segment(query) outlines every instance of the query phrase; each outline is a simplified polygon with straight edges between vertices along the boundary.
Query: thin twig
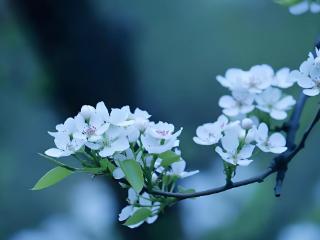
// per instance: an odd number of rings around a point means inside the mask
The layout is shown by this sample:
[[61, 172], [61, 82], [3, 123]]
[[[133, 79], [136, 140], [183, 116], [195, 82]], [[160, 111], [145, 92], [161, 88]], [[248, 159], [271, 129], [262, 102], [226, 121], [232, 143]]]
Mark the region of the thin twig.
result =
[[183, 193], [167, 192], [155, 190], [153, 190], [149, 193], [156, 195], [159, 195], [169, 197], [174, 197], [180, 200], [210, 195], [219, 193], [234, 188], [247, 185], [254, 183], [260, 183], [264, 181], [264, 179], [274, 172], [273, 168], [268, 168], [265, 172], [257, 176], [244, 180], [236, 182], [232, 182], [223, 186], [218, 187], [202, 191], [191, 193]]

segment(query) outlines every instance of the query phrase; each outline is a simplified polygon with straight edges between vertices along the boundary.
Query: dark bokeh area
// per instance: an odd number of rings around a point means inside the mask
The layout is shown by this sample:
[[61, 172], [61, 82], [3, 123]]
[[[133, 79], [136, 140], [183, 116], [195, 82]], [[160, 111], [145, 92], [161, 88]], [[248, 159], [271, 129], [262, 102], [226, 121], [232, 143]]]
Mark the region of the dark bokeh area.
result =
[[[0, 2], [0, 101], [1, 105], [0, 146], [0, 240], [39, 240], [169, 239], [262, 240], [307, 240], [320, 239], [320, 163], [318, 157], [319, 126], [311, 135], [304, 150], [290, 164], [281, 198], [275, 198], [272, 191], [274, 180], [272, 176], [264, 184], [248, 186], [212, 196], [186, 201], [171, 208], [153, 225], [146, 225], [134, 230], [128, 229], [117, 222], [117, 214], [125, 204], [126, 192], [102, 178], [93, 179], [86, 175], [73, 176], [61, 183], [44, 191], [34, 192], [29, 190], [41, 175], [53, 166], [37, 154], [51, 147], [53, 142], [47, 132], [68, 117], [75, 115], [84, 104], [93, 104], [103, 100], [109, 108], [129, 105], [133, 108], [138, 106], [151, 114], [154, 121], [163, 120], [185, 128], [181, 137], [181, 149], [190, 169], [200, 169], [200, 174], [184, 181], [183, 185], [193, 187], [199, 190], [222, 184], [223, 179], [221, 162], [211, 148], [195, 145], [192, 140], [197, 126], [205, 122], [213, 121], [221, 114], [217, 102], [220, 96], [226, 92], [215, 79], [216, 75], [223, 75], [228, 68], [235, 67], [246, 69], [253, 65], [266, 63], [277, 69], [286, 66], [292, 69], [297, 68], [311, 50], [320, 33], [319, 15], [306, 14], [301, 16], [291, 16], [286, 8], [274, 4], [271, 0], [215, 1], [211, 0], [113, 1], [95, 1], [83, 0], [57, 1], [5, 0]], [[248, 167], [239, 169], [237, 178], [244, 178], [258, 172], [268, 165], [271, 155], [258, 159]], [[314, 98], [309, 101], [303, 115], [300, 135], [314, 114], [318, 99]], [[297, 94], [299, 89], [294, 87], [293, 94]]]

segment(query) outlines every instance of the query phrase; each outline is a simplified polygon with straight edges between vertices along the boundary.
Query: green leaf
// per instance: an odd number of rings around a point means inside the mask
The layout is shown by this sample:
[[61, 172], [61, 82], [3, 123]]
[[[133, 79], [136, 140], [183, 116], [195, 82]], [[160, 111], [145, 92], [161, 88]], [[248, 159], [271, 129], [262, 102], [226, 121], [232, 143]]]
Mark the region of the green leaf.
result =
[[147, 218], [151, 216], [152, 214], [151, 210], [148, 208], [141, 208], [138, 210], [129, 218], [128, 217], [127, 221], [123, 224], [127, 226], [134, 225], [143, 221]]
[[121, 168], [124, 173], [127, 180], [136, 192], [138, 193], [142, 190], [144, 183], [143, 171], [142, 170], [140, 165], [137, 161], [133, 160], [125, 160], [123, 161], [119, 161], [120, 168]]
[[89, 167], [85, 167], [81, 170], [86, 173], [97, 174], [102, 174], [103, 172], [103, 168], [95, 168]]
[[37, 153], [41, 156], [54, 163], [57, 164], [57, 165], [70, 170], [73, 171], [77, 171], [78, 169], [67, 165], [63, 163], [60, 162], [54, 158], [48, 156], [41, 153]]
[[111, 173], [115, 170], [116, 166], [107, 159], [102, 159], [100, 162], [101, 167], [105, 170], [107, 170], [107, 168], [110, 172]]
[[162, 179], [164, 187], [165, 186], [169, 186], [167, 185], [171, 184], [172, 180], [173, 180], [172, 176], [168, 175], [163, 175]]
[[73, 173], [72, 171], [67, 169], [59, 166], [52, 169], [39, 179], [39, 180], [31, 190], [40, 190], [46, 188], [55, 184], [62, 180]]
[[281, 5], [286, 6], [291, 6], [296, 4], [300, 2], [302, 2], [302, 0], [274, 0], [275, 2]]
[[161, 158], [162, 159], [161, 166], [166, 167], [170, 166], [171, 164], [180, 160], [180, 156], [175, 153], [174, 152], [169, 150], [170, 151], [167, 151], [163, 153], [159, 154], [159, 158]]

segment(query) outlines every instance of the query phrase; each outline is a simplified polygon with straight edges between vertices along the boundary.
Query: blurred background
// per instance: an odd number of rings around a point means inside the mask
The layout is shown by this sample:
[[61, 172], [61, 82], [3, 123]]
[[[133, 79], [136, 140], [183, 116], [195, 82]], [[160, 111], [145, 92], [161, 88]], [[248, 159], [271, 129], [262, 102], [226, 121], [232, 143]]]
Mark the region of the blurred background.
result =
[[[0, 0], [0, 7], [0, 162], [0, 240], [51, 240], [160, 239], [271, 240], [320, 240], [320, 163], [317, 152], [319, 144], [319, 126], [312, 134], [307, 143], [306, 149], [290, 164], [281, 198], [275, 198], [273, 194], [274, 177], [269, 178], [264, 184], [252, 185], [216, 195], [183, 202], [166, 211], [155, 224], [143, 226], [134, 230], [128, 229], [116, 221], [119, 210], [126, 205], [126, 192], [100, 178], [93, 179], [86, 175], [74, 176], [55, 186], [39, 192], [33, 192], [29, 190], [40, 177], [54, 166], [36, 154], [52, 146], [53, 142], [47, 131], [54, 130], [55, 125], [76, 114], [83, 104], [95, 104], [103, 99], [109, 108], [128, 104], [133, 108], [138, 106], [152, 114], [152, 121], [164, 120], [185, 127], [181, 139], [181, 149], [190, 169], [200, 169], [201, 173], [181, 183], [200, 190], [223, 184], [222, 165], [212, 149], [193, 144], [192, 138], [198, 125], [215, 120], [220, 113], [217, 103], [220, 96], [226, 92], [215, 79], [216, 74], [224, 74], [229, 67], [249, 68], [253, 65], [267, 63], [276, 69], [287, 66], [294, 70], [304, 60], [320, 33], [320, 15], [307, 14], [300, 16], [291, 16], [286, 8], [276, 5], [270, 0], [244, 0], [240, 1], [224, 0], [164, 0], [160, 1], [130, 0], [105, 1], [74, 0], [64, 1]], [[239, 168], [237, 178], [244, 178], [257, 173], [268, 165], [270, 156], [256, 160], [249, 168]], [[317, 106], [317, 99], [311, 99], [303, 115], [302, 129], [306, 126], [312, 117]]]

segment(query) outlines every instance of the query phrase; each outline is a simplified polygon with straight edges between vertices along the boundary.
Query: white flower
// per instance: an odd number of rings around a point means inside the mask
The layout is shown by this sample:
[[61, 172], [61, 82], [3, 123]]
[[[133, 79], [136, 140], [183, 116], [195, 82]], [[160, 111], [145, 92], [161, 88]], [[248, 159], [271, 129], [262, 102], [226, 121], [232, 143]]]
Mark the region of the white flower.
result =
[[282, 97], [282, 91], [279, 89], [270, 87], [260, 94], [256, 96], [257, 108], [262, 111], [265, 112], [269, 113], [271, 117], [277, 120], [281, 120], [286, 119], [287, 115], [286, 111], [290, 110], [292, 107], [296, 102], [293, 98], [292, 96], [288, 96]]
[[80, 139], [75, 139], [74, 136], [77, 130], [76, 128], [75, 121], [73, 118], [69, 118], [63, 123], [65, 124], [60, 124], [56, 126], [56, 130], [59, 132], [49, 132], [49, 134], [55, 138], [54, 141], [57, 148], [52, 148], [45, 151], [45, 154], [52, 157], [57, 157], [57, 158], [71, 155], [76, 152], [84, 145], [85, 141]]
[[140, 138], [140, 133], [145, 131], [145, 130], [149, 124], [149, 118], [152, 116], [148, 114], [148, 112], [140, 110], [141, 109], [137, 108], [134, 113], [129, 116], [129, 119], [134, 121], [134, 123], [126, 128], [126, 133], [130, 143], [138, 142], [136, 141]]
[[225, 77], [220, 76], [217, 76], [217, 80], [222, 86], [227, 88], [232, 91], [232, 90], [244, 88], [243, 87], [242, 83], [243, 85], [244, 80], [247, 76], [246, 72], [240, 69], [235, 68], [231, 68], [226, 71]]
[[110, 117], [110, 119], [109, 120], [112, 125], [124, 127], [127, 126], [134, 124], [134, 120], [129, 119], [129, 118], [131, 115], [130, 109], [129, 106], [125, 106], [120, 109], [116, 108], [111, 110]]
[[291, 78], [290, 76], [290, 72], [289, 68], [282, 68], [276, 72], [276, 74], [273, 79], [272, 85], [281, 88], [287, 88], [291, 87], [295, 83], [295, 79]]
[[286, 151], [288, 147], [285, 147], [286, 143], [286, 141], [283, 135], [282, 134], [277, 132], [272, 134], [268, 137], [268, 127], [265, 123], [261, 123], [258, 128], [257, 130], [256, 137], [257, 146], [261, 151], [266, 152], [270, 152], [274, 153], [279, 154]]
[[252, 93], [258, 93], [262, 92], [262, 90], [266, 89], [271, 86], [273, 80], [274, 72], [272, 68], [268, 65], [264, 64], [262, 65], [258, 65], [251, 67], [251, 69], [247, 72], [247, 76], [244, 79], [243, 83], [243, 87]]
[[232, 96], [226, 96], [228, 95], [222, 96], [219, 100], [219, 106], [223, 108], [223, 113], [228, 116], [234, 117], [240, 114], [246, 114], [254, 110], [254, 104], [253, 106], [254, 99], [254, 95], [245, 90], [241, 89], [242, 90], [238, 89], [239, 90], [235, 90], [232, 92]]
[[132, 115], [131, 113], [130, 119], [134, 120], [134, 126], [140, 130], [140, 131], [144, 131], [148, 125], [149, 123], [149, 118], [152, 116], [146, 111], [144, 111], [138, 108], [137, 107]]
[[294, 5], [289, 7], [289, 12], [294, 15], [299, 15], [304, 13], [308, 11], [309, 10], [313, 13], [319, 13], [320, 11], [320, 4], [316, 2], [311, 2], [308, 0], [304, 0]]
[[187, 172], [185, 171], [186, 163], [182, 158], [180, 161], [172, 163], [171, 165], [171, 169], [168, 173], [169, 175], [173, 175], [178, 177], [181, 178], [185, 178], [193, 175], [199, 173], [199, 171], [198, 170]]
[[56, 128], [57, 132], [48, 132], [49, 134], [50, 135], [54, 137], [60, 134], [61, 133], [65, 133], [72, 136], [74, 132], [75, 133], [77, 131], [74, 119], [73, 118], [69, 118], [62, 124], [60, 124], [56, 125]]
[[49, 156], [58, 158], [72, 155], [73, 154], [79, 150], [84, 145], [84, 141], [80, 139], [76, 139], [71, 137], [68, 133], [62, 132], [55, 134], [55, 138], [54, 141], [57, 148], [52, 148], [45, 151], [45, 154]]
[[312, 53], [309, 53], [309, 55], [308, 59], [301, 64], [300, 67], [299, 71], [297, 70], [291, 72], [290, 77], [295, 80], [296, 80], [299, 86], [303, 88], [304, 88], [303, 93], [306, 95], [311, 96], [315, 96], [319, 94], [320, 92], [320, 52], [317, 48], [315, 52], [316, 54], [315, 58]]
[[248, 159], [252, 156], [252, 154], [255, 146], [251, 144], [244, 144], [239, 148], [240, 143], [238, 133], [235, 131], [228, 131], [224, 137], [221, 140], [222, 145], [223, 149], [221, 147], [217, 146], [214, 150], [220, 155], [223, 160], [234, 165], [246, 166], [250, 164], [253, 160]]
[[79, 139], [88, 140], [89, 142], [93, 142], [98, 140], [101, 139], [101, 135], [107, 130], [110, 124], [107, 122], [109, 117], [108, 111], [103, 102], [99, 102], [97, 105], [97, 109], [95, 109], [91, 106], [86, 105], [82, 107], [81, 111], [75, 118], [75, 123], [78, 131], [75, 133], [74, 137]]
[[148, 208], [152, 212], [152, 216], [148, 217], [144, 220], [140, 222], [133, 225], [129, 225], [128, 227], [130, 228], [134, 228], [138, 227], [144, 223], [145, 222], [149, 223], [147, 224], [151, 224], [153, 223], [157, 220], [158, 216], [158, 212], [160, 207], [160, 203], [158, 202], [152, 202], [148, 193], [144, 193], [140, 196], [137, 195], [131, 187], [128, 191], [128, 201], [130, 205], [129, 205], [122, 209], [121, 213], [119, 215], [119, 221], [124, 221], [133, 215], [136, 211], [140, 209], [140, 207], [136, 207], [132, 206], [135, 204], [139, 205], [144, 208]]
[[207, 123], [202, 125], [197, 128], [196, 132], [197, 136], [193, 138], [194, 142], [201, 145], [211, 145], [215, 144], [220, 140], [222, 136], [222, 132], [228, 123], [228, 119], [223, 115], [221, 115], [216, 122], [212, 123]]
[[230, 91], [241, 89], [245, 89], [252, 93], [259, 93], [270, 86], [273, 80], [274, 74], [273, 69], [268, 65], [264, 64], [262, 65], [258, 65], [254, 66], [248, 71], [244, 71], [240, 69], [229, 69], [226, 73], [225, 77], [217, 76], [217, 80], [219, 81], [222, 86], [229, 88]]
[[159, 154], [169, 150], [179, 145], [179, 140], [178, 142], [177, 137], [181, 134], [182, 128], [174, 134], [174, 126], [171, 124], [166, 123], [162, 122], [160, 122], [156, 124], [154, 123], [150, 123], [150, 124], [143, 135], [141, 135], [141, 141], [143, 146], [148, 152], [149, 153], [153, 154], [151, 153]]
[[94, 150], [99, 150], [99, 155], [102, 157], [107, 157], [111, 156], [115, 153], [117, 152], [121, 152], [129, 148], [130, 147], [129, 142], [125, 134], [125, 130], [123, 128], [114, 126], [110, 126], [108, 129], [97, 142], [93, 143], [87, 143], [88, 147]]
[[[238, 121], [231, 122], [224, 130], [224, 135], [236, 135], [240, 141], [244, 142], [246, 144], [250, 144], [253, 140], [254, 142], [256, 127], [252, 120], [252, 127], [250, 128], [243, 128], [242, 125], [243, 125], [241, 120], [241, 122], [237, 120]], [[247, 119], [250, 120], [252, 119]]]

